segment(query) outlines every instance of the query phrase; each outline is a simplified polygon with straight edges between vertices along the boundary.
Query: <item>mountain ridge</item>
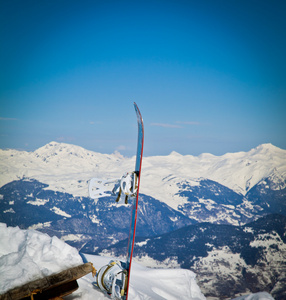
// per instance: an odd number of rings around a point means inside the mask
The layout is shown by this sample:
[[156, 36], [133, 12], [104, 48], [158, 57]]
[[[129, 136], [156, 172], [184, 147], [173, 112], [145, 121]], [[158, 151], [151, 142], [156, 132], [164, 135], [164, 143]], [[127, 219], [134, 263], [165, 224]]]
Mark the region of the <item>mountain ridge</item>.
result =
[[[247, 190], [256, 184], [263, 178], [269, 176], [275, 168], [282, 176], [286, 178], [286, 151], [270, 144], [262, 144], [246, 152], [227, 153], [221, 156], [204, 153], [197, 156], [176, 154], [172, 153], [167, 156], [157, 156], [143, 157], [143, 165], [142, 174], [147, 175], [142, 177], [142, 188], [144, 193], [154, 197], [151, 189], [148, 189], [149, 182], [143, 178], [152, 175], [164, 177], [172, 175], [189, 179], [202, 177], [214, 180], [242, 194], [246, 194]], [[67, 175], [71, 173], [79, 179], [79, 174], [83, 174], [82, 180], [87, 180], [94, 176], [99, 178], [98, 174], [105, 177], [120, 177], [126, 171], [133, 170], [135, 157], [127, 158], [117, 153], [111, 154], [103, 154], [87, 150], [79, 146], [63, 143], [51, 142], [32, 152], [12, 150], [0, 150], [0, 161], [2, 169], [0, 173], [0, 186], [11, 181], [4, 176], [8, 173], [12, 176], [13, 180], [33, 176], [41, 181], [49, 184], [49, 178], [38, 178], [36, 177], [40, 174], [33, 169], [38, 168], [46, 168], [50, 164], [49, 170], [52, 175], [51, 169], [56, 168], [58, 175]], [[67, 188], [63, 183], [54, 187], [62, 191]], [[81, 189], [77, 195], [80, 196], [86, 196]], [[21, 171], [17, 172], [17, 164], [21, 166]], [[156, 168], [161, 169], [162, 173], [156, 172]], [[250, 177], [246, 176], [249, 173], [253, 175]], [[99, 164], [104, 166], [104, 168], [100, 168]], [[76, 190], [73, 190], [73, 194], [76, 194]], [[19, 157], [18, 161], [15, 157]], [[232, 173], [236, 173], [235, 177]]]
[[[228, 194], [232, 194], [234, 199], [228, 199], [227, 203], [221, 202], [220, 210], [225, 210], [226, 205], [233, 205], [233, 212], [237, 215], [237, 208], [244, 215], [243, 211], [253, 205], [247, 196], [250, 193], [254, 194], [253, 188], [260, 185], [260, 191], [264, 191], [268, 196], [275, 190], [283, 190], [286, 186], [286, 151], [270, 144], [263, 144], [246, 152], [227, 153], [221, 156], [217, 156], [210, 154], [201, 154], [200, 156], [184, 155], [173, 153], [168, 156], [143, 157], [142, 176], [140, 190], [143, 194], [147, 195], [167, 204], [171, 208], [190, 216], [188, 212], [200, 205], [200, 211], [208, 214], [208, 208], [212, 208], [211, 201], [215, 201], [222, 188]], [[72, 194], [77, 197], [88, 197], [88, 182], [93, 177], [105, 179], [110, 178], [120, 178], [125, 172], [129, 172], [134, 169], [135, 157], [127, 158], [117, 154], [103, 154], [90, 151], [78, 146], [64, 143], [52, 142], [32, 152], [27, 152], [12, 150], [0, 150], [0, 187], [14, 180], [20, 180], [24, 178], [31, 178], [48, 185], [51, 190]], [[203, 192], [199, 192], [198, 187], [207, 183]], [[195, 190], [197, 190], [196, 198], [188, 196]], [[207, 188], [214, 191], [207, 197]], [[231, 202], [236, 198], [240, 198], [239, 202]], [[231, 217], [232, 222], [236, 222], [235, 217]], [[254, 206], [252, 210], [257, 211], [258, 207]], [[222, 215], [213, 218], [226, 218]], [[204, 221], [211, 221], [207, 217]], [[284, 197], [282, 191], [280, 197]], [[257, 202], [259, 207], [261, 202]], [[276, 196], [280, 193], [276, 192]]]

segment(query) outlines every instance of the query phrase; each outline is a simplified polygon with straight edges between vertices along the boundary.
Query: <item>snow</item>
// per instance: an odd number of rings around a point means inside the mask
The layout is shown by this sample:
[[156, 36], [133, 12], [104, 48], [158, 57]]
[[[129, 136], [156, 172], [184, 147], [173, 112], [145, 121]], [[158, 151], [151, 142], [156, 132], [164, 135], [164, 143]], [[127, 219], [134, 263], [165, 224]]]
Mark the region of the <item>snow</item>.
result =
[[[169, 270], [163, 269], [149, 269], [133, 262], [132, 267], [132, 275], [130, 279], [130, 291], [129, 298], [137, 300], [150, 299], [160, 300], [167, 299], [174, 300], [178, 299], [189, 300], [201, 300], [206, 299], [201, 292], [195, 281], [195, 274], [189, 270], [179, 269], [173, 269]], [[90, 286], [93, 279], [90, 275], [78, 281], [81, 288], [76, 292], [75, 292], [72, 299], [107, 299], [107, 297], [100, 293], [98, 296], [94, 290], [94, 297], [90, 293]], [[98, 270], [102, 266], [108, 264], [112, 258], [86, 255], [87, 260], [93, 263]]]
[[[78, 265], [83, 264], [82, 259], [76, 249], [55, 237], [50, 237], [46, 234], [41, 233], [35, 230], [22, 230], [17, 227], [7, 227], [5, 223], [0, 223], [0, 295], [11, 289], [29, 282], [61, 271]], [[148, 299], [161, 300], [165, 299], [172, 300], [180, 299], [185, 300], [206, 300], [196, 282], [196, 276], [191, 270], [177, 269], [152, 269], [144, 267], [134, 262], [132, 265], [132, 275], [130, 281], [130, 299], [139, 300], [146, 300]], [[92, 286], [94, 279], [90, 274], [78, 280], [79, 289], [65, 299], [69, 300], [82, 299], [80, 300], [109, 299], [102, 292]], [[88, 261], [93, 263], [94, 267], [99, 269], [104, 265], [108, 264], [112, 258], [89, 255], [85, 255]], [[269, 294], [263, 292], [236, 298], [236, 300], [274, 300]]]
[[26, 202], [29, 203], [29, 204], [38, 206], [45, 205], [48, 201], [49, 203], [49, 199], [39, 199], [37, 197], [35, 201], [30, 201]]
[[80, 241], [82, 239], [83, 235], [81, 234], [67, 234], [69, 235], [65, 235], [61, 237], [61, 240], [66, 241]]
[[[276, 231], [271, 233], [259, 234], [250, 244], [250, 246], [254, 248], [255, 247], [259, 248], [262, 253], [264, 254], [265, 260], [266, 261], [267, 261], [268, 266], [271, 266], [272, 270], [276, 269], [277, 268], [279, 274], [278, 266], [285, 261], [286, 251], [286, 245]], [[275, 251], [278, 247], [279, 251]]]
[[10, 208], [10, 209], [3, 211], [3, 213], [14, 213], [16, 212], [12, 209], [14, 208]]
[[[232, 278], [235, 282], [239, 282], [239, 277], [243, 269], [248, 267], [245, 262], [241, 257], [239, 253], [232, 253], [228, 247], [225, 246], [219, 249], [214, 248], [212, 251], [208, 251], [208, 256], [205, 257], [195, 262], [195, 268], [200, 270], [202, 279], [201, 280], [205, 283], [201, 290], [211, 290], [217, 280], [227, 280], [227, 278]], [[218, 278], [214, 278], [210, 280], [203, 280], [206, 278], [210, 267], [215, 275], [216, 273]]]
[[26, 283], [61, 271], [62, 270], [82, 264], [82, 260], [76, 249], [72, 247], [55, 237], [50, 237], [46, 234], [41, 233], [34, 230], [20, 230], [19, 227], [7, 227], [5, 223], [0, 223], [0, 238], [1, 242], [0, 247], [0, 294], [17, 286], [20, 286]]
[[70, 218], [72, 216], [66, 213], [60, 209], [56, 207], [54, 207], [50, 210], [57, 214], [62, 216]]

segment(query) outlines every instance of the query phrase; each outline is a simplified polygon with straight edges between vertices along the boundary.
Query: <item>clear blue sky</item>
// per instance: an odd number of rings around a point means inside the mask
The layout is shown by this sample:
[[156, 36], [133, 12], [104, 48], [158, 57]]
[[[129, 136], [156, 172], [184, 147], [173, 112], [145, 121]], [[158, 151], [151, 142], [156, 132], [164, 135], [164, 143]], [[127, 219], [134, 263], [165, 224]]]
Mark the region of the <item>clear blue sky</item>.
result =
[[286, 150], [286, 1], [231, 0], [116, 1], [30, 0], [0, 1], [0, 148], [13, 148], [32, 151], [51, 141], [71, 143], [102, 153], [111, 153], [117, 150], [129, 157], [135, 153], [137, 129], [133, 101], [138, 104], [145, 122], [145, 155], [166, 155], [172, 151], [195, 155], [206, 152], [220, 155], [227, 152], [246, 151], [263, 143], [271, 143]]

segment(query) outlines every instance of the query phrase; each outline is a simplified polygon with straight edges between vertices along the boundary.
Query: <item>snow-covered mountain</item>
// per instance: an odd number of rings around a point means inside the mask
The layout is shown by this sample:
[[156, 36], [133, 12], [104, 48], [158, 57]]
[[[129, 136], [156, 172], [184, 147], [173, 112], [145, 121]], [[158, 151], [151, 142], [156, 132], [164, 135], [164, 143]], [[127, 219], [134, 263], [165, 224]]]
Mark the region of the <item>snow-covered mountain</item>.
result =
[[[144, 157], [140, 193], [165, 203], [171, 208], [181, 213], [195, 221], [203, 222], [224, 223], [237, 225], [246, 223], [266, 213], [286, 213], [285, 209], [286, 173], [286, 151], [269, 144], [264, 144], [247, 152], [230, 153], [220, 156], [216, 156], [209, 154], [202, 154], [196, 157], [189, 155], [184, 156], [174, 152], [167, 156]], [[120, 178], [122, 174], [134, 169], [135, 158], [126, 158], [117, 153], [109, 155], [92, 152], [75, 145], [52, 142], [33, 152], [10, 150], [0, 150], [0, 187], [12, 181], [26, 178], [35, 179], [46, 185], [46, 189], [69, 194], [80, 197], [88, 197], [88, 182], [92, 177], [103, 178]]]
[[86, 150], [78, 146], [61, 143], [52, 142], [32, 152], [9, 150], [0, 150], [0, 186], [12, 181], [27, 178], [32, 178], [49, 185], [52, 190], [69, 193], [78, 196], [88, 196], [87, 181], [96, 176], [100, 178], [106, 176], [112, 175], [116, 178], [122, 176], [122, 170], [126, 169], [122, 165], [126, 160], [119, 154], [114, 154], [110, 155], [97, 153]]
[[[137, 235], [144, 236], [152, 236], [162, 234], [198, 222], [210, 222], [216, 224], [242, 225], [270, 213], [286, 214], [286, 151], [269, 144], [264, 144], [248, 152], [230, 153], [220, 156], [214, 156], [210, 154], [203, 154], [197, 157], [172, 153], [168, 156], [143, 158], [142, 183], [140, 196]], [[109, 155], [92, 152], [74, 145], [52, 142], [33, 152], [10, 150], [0, 150], [0, 209], [4, 212], [0, 216], [0, 220], [10, 225], [18, 225], [22, 228], [34, 227], [58, 236], [80, 248], [84, 247], [91, 253], [99, 247], [109, 246], [127, 237], [129, 225], [129, 207], [124, 205], [116, 206], [113, 198], [101, 198], [95, 202], [87, 197], [89, 179], [93, 177], [104, 178], [119, 178], [126, 171], [133, 170], [135, 158], [126, 158], [117, 153]]]
[[[178, 189], [177, 183], [186, 180], [193, 185], [197, 185], [197, 179], [202, 178], [217, 182], [239, 194], [244, 195], [263, 179], [272, 176], [277, 178], [279, 187], [285, 187], [284, 179], [286, 178], [286, 151], [269, 144], [263, 144], [247, 152], [230, 153], [220, 156], [215, 156], [211, 154], [202, 154], [198, 156], [186, 155], [184, 156], [174, 152], [167, 156], [144, 157], [143, 164], [141, 188], [143, 194], [149, 195], [161, 201], [169, 201], [170, 206], [175, 206], [171, 202], [177, 198], [170, 199], [169, 195], [175, 195]], [[78, 146], [62, 143], [52, 142], [32, 152], [9, 150], [0, 150], [0, 162], [1, 169], [0, 186], [12, 181], [25, 177], [32, 178], [49, 185], [51, 189], [70, 193], [77, 196], [87, 196], [87, 191], [83, 183], [87, 181], [92, 177], [99, 177], [120, 178], [125, 171], [133, 171], [135, 158], [126, 158], [117, 153], [109, 155], [88, 151]]]

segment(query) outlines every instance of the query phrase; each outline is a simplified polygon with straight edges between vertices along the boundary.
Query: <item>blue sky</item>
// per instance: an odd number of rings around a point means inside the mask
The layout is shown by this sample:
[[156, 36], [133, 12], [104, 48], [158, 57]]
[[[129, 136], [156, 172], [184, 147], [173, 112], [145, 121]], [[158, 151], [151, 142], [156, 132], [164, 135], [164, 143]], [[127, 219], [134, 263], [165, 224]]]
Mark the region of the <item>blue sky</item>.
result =
[[117, 150], [127, 156], [134, 155], [136, 147], [136, 118], [133, 106], [134, 101], [139, 105], [145, 124], [145, 155], [166, 155], [172, 151], [195, 155], [206, 152], [221, 155], [227, 152], [246, 151], [263, 143], [271, 143], [286, 150], [286, 1], [243, 1], [218, 0], [186, 1], [179, 0], [149, 1], [79, 1], [67, 0], [31, 1], [0, 1], [0, 148], [13, 148], [31, 151], [51, 141], [71, 143], [102, 153], [111, 153]]

